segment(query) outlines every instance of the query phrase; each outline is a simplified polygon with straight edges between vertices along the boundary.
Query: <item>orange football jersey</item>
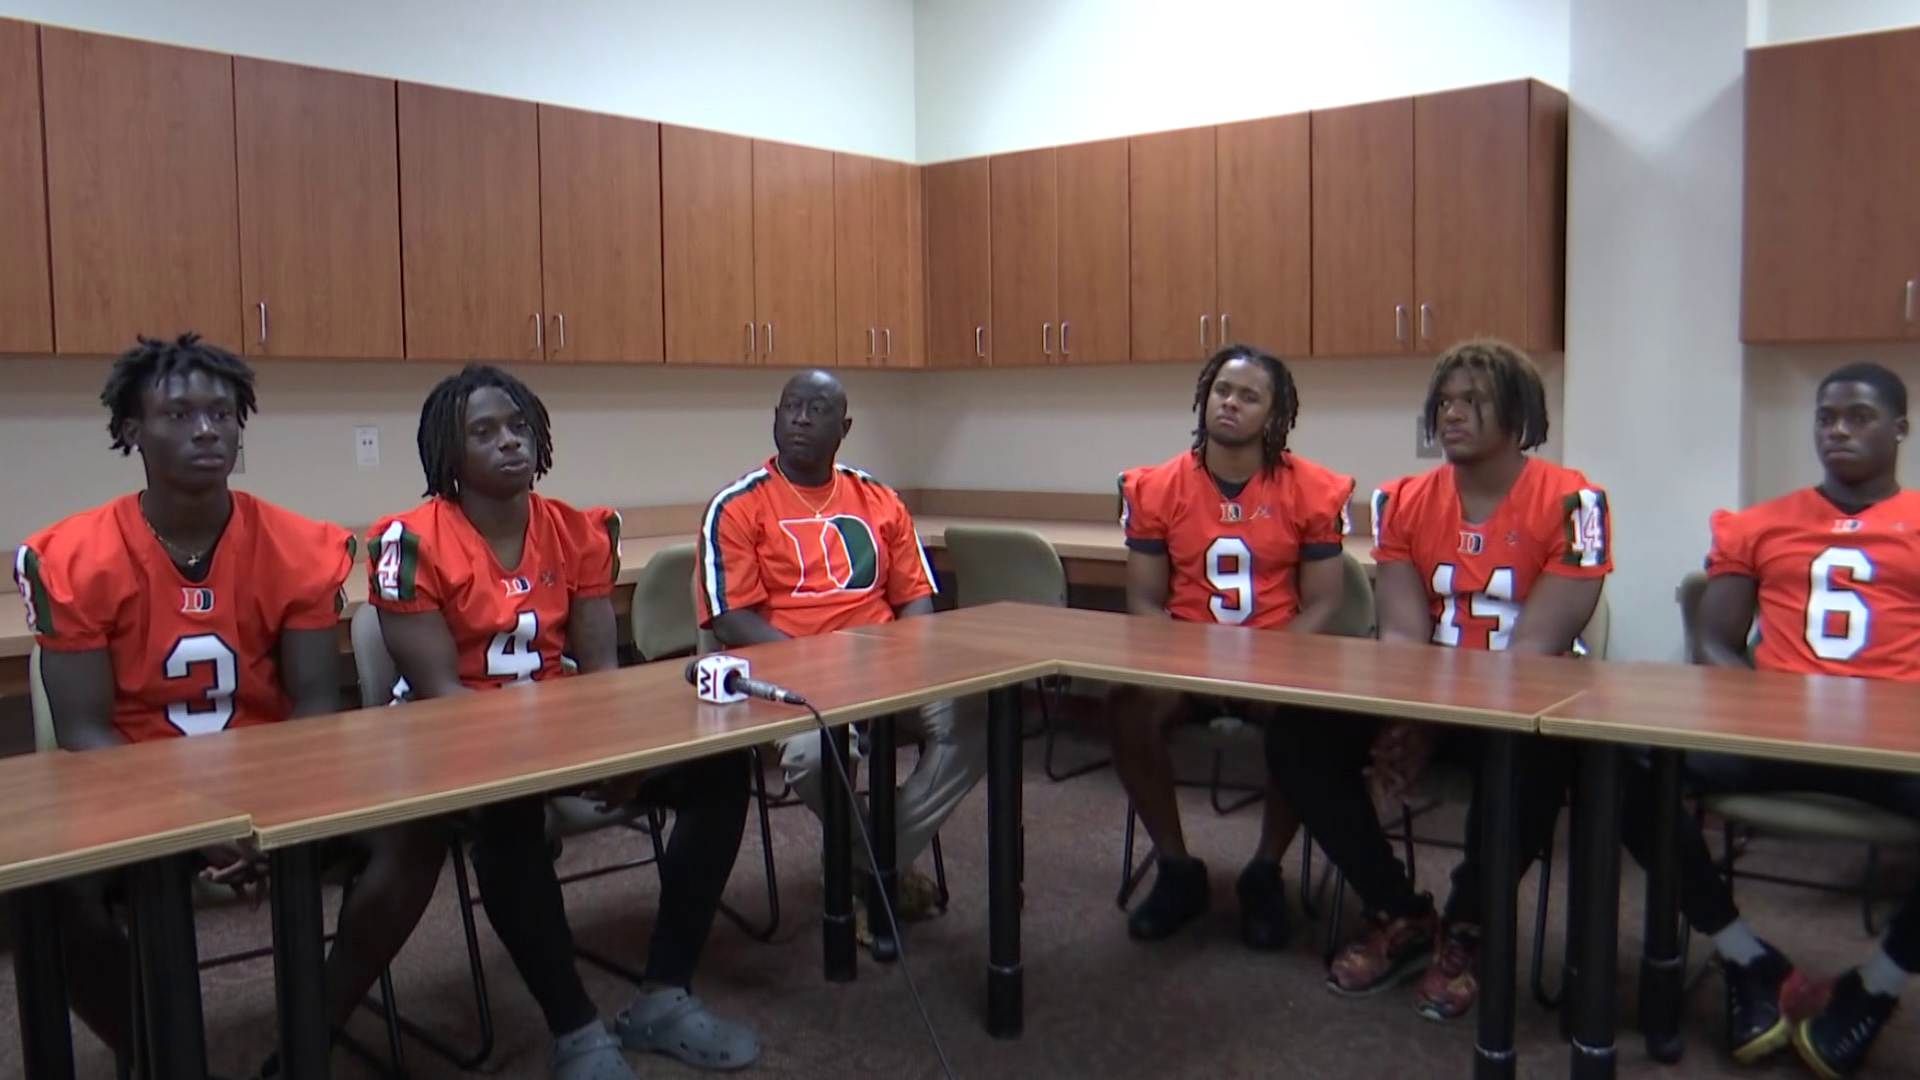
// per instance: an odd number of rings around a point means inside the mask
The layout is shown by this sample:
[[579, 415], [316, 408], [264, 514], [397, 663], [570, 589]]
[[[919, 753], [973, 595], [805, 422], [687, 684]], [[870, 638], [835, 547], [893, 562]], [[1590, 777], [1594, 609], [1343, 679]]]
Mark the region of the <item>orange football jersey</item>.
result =
[[702, 628], [730, 610], [751, 608], [778, 631], [797, 637], [892, 621], [896, 608], [933, 594], [937, 587], [910, 515], [896, 493], [866, 472], [836, 464], [834, 482], [822, 488], [794, 488], [770, 461], [716, 494], [705, 513], [699, 540], [698, 590]]
[[1224, 493], [1198, 453], [1188, 452], [1160, 465], [1129, 470], [1120, 477], [1122, 521], [1129, 550], [1168, 556], [1170, 571], [1167, 611], [1175, 619], [1266, 628], [1284, 628], [1300, 611], [1296, 572], [1302, 559], [1338, 557], [1348, 527], [1348, 507], [1355, 481], [1290, 453], [1279, 468], [1254, 475], [1232, 498]]
[[562, 661], [572, 600], [610, 595], [618, 578], [621, 518], [615, 511], [597, 508], [583, 511], [536, 493], [529, 495], [529, 522], [519, 565], [503, 568], [489, 545], [453, 501], [439, 497], [375, 525], [369, 536], [369, 600], [379, 609], [401, 613], [440, 611], [456, 644], [461, 684], [477, 690], [553, 678], [566, 674]]
[[1426, 584], [1434, 623], [1433, 642], [1446, 646], [1505, 650], [1533, 585], [1541, 573], [1587, 579], [1603, 577], [1612, 570], [1609, 514], [1606, 495], [1576, 470], [1530, 456], [1508, 494], [1486, 521], [1473, 525], [1466, 520], [1451, 464], [1392, 482], [1375, 491], [1372, 506], [1375, 562], [1410, 561]]
[[354, 559], [354, 537], [345, 529], [306, 518], [235, 490], [232, 515], [201, 581], [186, 578], [146, 522], [137, 493], [69, 518], [32, 536], [16, 553], [14, 574], [26, 603], [28, 625], [43, 650], [75, 652], [108, 649], [115, 679], [114, 727], [131, 742], [203, 734], [286, 719], [293, 706], [281, 680], [278, 650], [281, 634], [288, 630], [334, 630], [345, 602], [343, 586]]
[[1757, 582], [1760, 637], [1754, 656], [1759, 668], [1807, 674], [1829, 674], [1920, 681], [1920, 493], [1904, 490], [1855, 514], [1839, 509], [1816, 489], [1809, 487], [1738, 512], [1719, 511], [1713, 516], [1708, 575], [1742, 575]]

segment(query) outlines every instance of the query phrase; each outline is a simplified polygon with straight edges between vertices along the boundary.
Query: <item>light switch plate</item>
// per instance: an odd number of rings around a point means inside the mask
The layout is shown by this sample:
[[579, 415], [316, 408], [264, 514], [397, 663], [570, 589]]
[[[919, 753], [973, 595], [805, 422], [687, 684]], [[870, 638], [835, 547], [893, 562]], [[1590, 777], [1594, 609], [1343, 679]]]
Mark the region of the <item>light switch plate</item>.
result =
[[1415, 415], [1415, 453], [1417, 458], [1426, 459], [1436, 459], [1442, 457], [1442, 450], [1437, 440], [1429, 438], [1425, 416]]
[[366, 468], [379, 466], [380, 457], [379, 436], [377, 426], [357, 426], [354, 431], [356, 460], [359, 467]]

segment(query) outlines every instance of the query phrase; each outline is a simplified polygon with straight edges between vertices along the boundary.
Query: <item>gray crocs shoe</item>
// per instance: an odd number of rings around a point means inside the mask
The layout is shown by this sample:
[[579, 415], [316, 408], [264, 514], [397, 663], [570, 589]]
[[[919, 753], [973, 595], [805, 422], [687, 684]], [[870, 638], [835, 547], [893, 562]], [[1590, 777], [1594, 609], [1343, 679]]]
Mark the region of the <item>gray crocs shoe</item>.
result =
[[622, 1054], [621, 1043], [597, 1022], [591, 1027], [556, 1040], [550, 1058], [550, 1074], [554, 1080], [638, 1080]]
[[669, 1055], [692, 1067], [714, 1071], [730, 1071], [744, 1068], [757, 1058], [760, 1047], [756, 1036], [745, 1026], [714, 1016], [699, 999], [681, 989], [658, 991], [638, 997], [616, 1019], [615, 1030], [629, 1050]]

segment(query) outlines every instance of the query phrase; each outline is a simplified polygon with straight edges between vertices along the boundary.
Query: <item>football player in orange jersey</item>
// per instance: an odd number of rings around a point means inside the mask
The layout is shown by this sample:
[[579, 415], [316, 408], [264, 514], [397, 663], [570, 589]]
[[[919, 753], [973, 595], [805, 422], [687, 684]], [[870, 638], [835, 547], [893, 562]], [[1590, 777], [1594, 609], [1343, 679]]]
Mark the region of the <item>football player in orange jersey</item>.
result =
[[[226, 729], [336, 712], [339, 704], [337, 628], [355, 544], [347, 530], [308, 519], [229, 487], [243, 428], [256, 405], [253, 372], [242, 360], [189, 334], [169, 342], [145, 338], [115, 361], [101, 394], [114, 450], [141, 454], [147, 487], [35, 534], [16, 554], [15, 573], [37, 643], [55, 733], [63, 749], [82, 751], [130, 742], [216, 734]], [[325, 966], [325, 1012], [331, 1029], [338, 1031], [411, 933], [433, 892], [444, 857], [444, 834], [431, 822], [371, 831], [334, 846], [329, 857], [365, 860], [346, 903]], [[129, 943], [105, 905], [111, 874], [66, 883], [74, 895], [65, 915], [72, 1006], [93, 1031], [122, 1058], [132, 1052]], [[210, 848], [202, 852], [207, 880], [242, 887], [262, 881], [266, 862], [250, 845]]]
[[[1382, 641], [1555, 654], [1569, 653], [1597, 605], [1612, 560], [1606, 496], [1579, 472], [1528, 454], [1547, 439], [1548, 421], [1543, 384], [1529, 357], [1503, 342], [1471, 341], [1448, 350], [1436, 363], [1423, 411], [1448, 460], [1428, 473], [1385, 484], [1373, 497], [1378, 622]], [[1477, 997], [1479, 874], [1478, 798], [1468, 813], [1465, 857], [1455, 872], [1444, 928], [1428, 896], [1416, 893], [1379, 824], [1367, 780], [1383, 795], [1396, 795], [1417, 777], [1433, 753], [1437, 731], [1429, 725], [1348, 720], [1344, 725], [1278, 726], [1269, 742], [1271, 769], [1309, 831], [1362, 897], [1368, 924], [1329, 964], [1328, 987], [1339, 994], [1362, 995], [1385, 990], [1429, 962], [1415, 999], [1420, 1014], [1439, 1020], [1463, 1014]], [[1522, 861], [1540, 853], [1551, 835], [1572, 765], [1563, 745], [1542, 740], [1522, 742], [1518, 799]]]
[[[382, 632], [411, 698], [433, 698], [523, 685], [567, 675], [563, 652], [585, 676], [617, 668], [617, 630], [611, 597], [618, 573], [619, 516], [608, 510], [580, 510], [531, 490], [553, 463], [547, 408], [521, 381], [495, 367], [473, 364], [436, 385], [423, 406], [417, 439], [430, 501], [375, 526], [369, 543], [370, 599], [380, 611]], [[473, 862], [489, 920], [539, 1006], [555, 1040], [550, 1063], [556, 1080], [633, 1080], [620, 1048], [671, 1055], [698, 1068], [738, 1069], [758, 1056], [758, 1041], [748, 1029], [712, 1014], [690, 988], [741, 841], [749, 801], [748, 755], [742, 750], [645, 772], [595, 790], [605, 806], [638, 804], [674, 809], [675, 825], [661, 861], [661, 899], [642, 987], [609, 1034], [576, 969], [574, 946], [545, 829], [546, 799], [535, 795], [481, 808]]]
[[[1920, 495], [1901, 488], [1897, 474], [1899, 445], [1909, 433], [1906, 386], [1898, 376], [1878, 364], [1860, 363], [1834, 370], [1818, 385], [1813, 438], [1825, 471], [1821, 483], [1737, 512], [1714, 514], [1708, 584], [1700, 604], [1699, 662], [1728, 667], [1920, 681]], [[1768, 1032], [1767, 1049], [1785, 1044], [1788, 1034], [1802, 1058], [1820, 1075], [1831, 1080], [1860, 1072], [1911, 974], [1920, 971], [1920, 886], [1909, 894], [1875, 954], [1837, 980], [1823, 1008], [1794, 1025], [1782, 1021]], [[1920, 821], [1920, 777], [1794, 762], [1689, 753], [1686, 764], [1701, 789], [1728, 792], [1800, 791], [1839, 794]], [[1745, 963], [1778, 988], [1787, 984], [1792, 965], [1746, 933], [1748, 961], [1720, 949], [1723, 960]], [[1758, 616], [1759, 643], [1749, 652], [1749, 634]]]
[[[715, 495], [703, 519], [698, 578], [701, 624], [730, 648], [931, 613], [936, 585], [910, 514], [896, 493], [871, 475], [835, 460], [851, 424], [845, 388], [825, 370], [798, 373], [784, 385], [774, 413], [775, 456]], [[911, 864], [986, 771], [986, 725], [981, 715], [959, 715], [978, 708], [978, 699], [962, 703], [940, 702], [927, 705], [898, 725], [923, 742], [917, 765], [897, 794], [895, 840], [901, 916], [929, 913], [937, 904], [937, 886]], [[782, 742], [782, 766], [795, 793], [819, 814], [823, 784], [836, 782], [815, 731]], [[871, 920], [857, 932], [883, 960], [895, 954], [889, 929]], [[852, 845], [869, 883], [856, 894], [870, 897], [874, 884], [862, 844]]]
[[[1130, 470], [1119, 480], [1128, 555], [1128, 607], [1136, 615], [1309, 633], [1326, 632], [1339, 612], [1344, 593], [1342, 546], [1354, 481], [1287, 451], [1287, 437], [1297, 418], [1298, 396], [1291, 374], [1278, 358], [1243, 345], [1220, 350], [1202, 367], [1192, 405], [1198, 420], [1191, 449], [1161, 465]], [[1230, 715], [1267, 725], [1275, 709], [1258, 703], [1207, 701], [1155, 688], [1117, 685], [1111, 695], [1116, 769], [1157, 851], [1156, 879], [1150, 892], [1128, 917], [1129, 934], [1140, 941], [1166, 938], [1210, 908], [1210, 886], [1205, 865], [1187, 851], [1163, 729], [1177, 721]], [[1242, 937], [1251, 948], [1283, 949], [1291, 932], [1279, 862], [1298, 827], [1291, 810], [1269, 782], [1259, 844], [1238, 880]]]

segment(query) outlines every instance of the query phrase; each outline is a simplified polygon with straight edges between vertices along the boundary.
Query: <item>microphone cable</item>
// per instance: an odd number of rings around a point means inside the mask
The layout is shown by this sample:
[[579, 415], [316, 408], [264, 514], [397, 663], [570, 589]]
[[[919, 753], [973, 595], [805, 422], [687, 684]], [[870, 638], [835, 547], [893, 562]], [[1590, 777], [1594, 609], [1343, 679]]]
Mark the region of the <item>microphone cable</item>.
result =
[[[908, 966], [905, 946], [891, 898], [882, 887], [879, 892], [883, 909], [898, 950], [897, 961], [923, 1025], [926, 1031], [946, 1080], [956, 1080], [956, 1076]], [[840, 755], [832, 751], [831, 745], [822, 745], [823, 755], [832, 761], [848, 800], [848, 808], [869, 859], [869, 868], [877, 870], [877, 855], [865, 816], [860, 811], [858, 794]], [[819, 710], [802, 698], [795, 703], [807, 709], [815, 721], [824, 742], [832, 740], [830, 730]]]

